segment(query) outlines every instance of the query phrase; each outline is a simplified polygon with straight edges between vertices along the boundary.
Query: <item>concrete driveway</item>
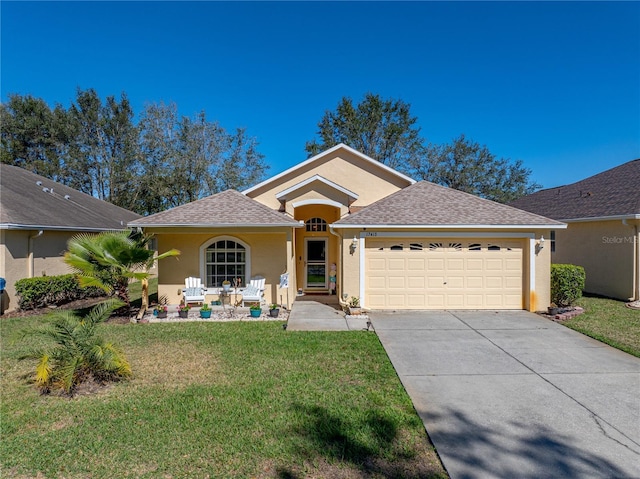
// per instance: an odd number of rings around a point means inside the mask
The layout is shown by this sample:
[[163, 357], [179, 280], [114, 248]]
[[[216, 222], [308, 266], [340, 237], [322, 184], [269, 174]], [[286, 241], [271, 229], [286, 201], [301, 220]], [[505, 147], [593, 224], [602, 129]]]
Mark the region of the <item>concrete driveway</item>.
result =
[[640, 478], [640, 360], [534, 314], [522, 311], [421, 311], [417, 312], [370, 313], [373, 325], [441, 458], [452, 478]]

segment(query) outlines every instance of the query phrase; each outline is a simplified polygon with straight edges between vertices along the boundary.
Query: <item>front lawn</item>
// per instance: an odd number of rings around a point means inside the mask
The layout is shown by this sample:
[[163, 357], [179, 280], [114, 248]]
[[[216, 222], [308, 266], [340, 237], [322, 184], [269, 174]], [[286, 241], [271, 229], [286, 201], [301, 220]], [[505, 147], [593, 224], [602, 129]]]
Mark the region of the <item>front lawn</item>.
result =
[[228, 477], [335, 478], [387, 477], [426, 478], [447, 477], [425, 433], [424, 428], [375, 334], [366, 332], [336, 333], [283, 331], [280, 322], [250, 323], [181, 323], [136, 325], [102, 324], [100, 334], [123, 348], [132, 366], [134, 378], [96, 392], [80, 394], [73, 399], [42, 396], [23, 377], [34, 365], [29, 361], [17, 361], [17, 356], [32, 339], [21, 334], [31, 321], [42, 321], [42, 316], [1, 320], [1, 423], [0, 462], [3, 477], [136, 478]]
[[585, 309], [585, 313], [562, 323], [566, 326], [635, 356], [640, 357], [640, 310], [634, 310], [626, 307], [624, 302], [620, 301], [595, 297], [582, 297], [576, 303]]

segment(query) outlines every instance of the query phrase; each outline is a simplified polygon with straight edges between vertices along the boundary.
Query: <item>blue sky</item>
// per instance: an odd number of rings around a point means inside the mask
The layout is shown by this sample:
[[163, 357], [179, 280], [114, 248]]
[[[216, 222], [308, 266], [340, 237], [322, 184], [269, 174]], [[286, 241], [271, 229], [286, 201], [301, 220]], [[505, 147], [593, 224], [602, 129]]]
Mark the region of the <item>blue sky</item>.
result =
[[1, 93], [3, 102], [9, 93], [28, 94], [68, 106], [75, 98], [76, 88], [94, 88], [103, 97], [126, 92], [137, 113], [146, 103], [175, 102], [181, 115], [192, 116], [202, 110], [227, 129], [246, 127], [249, 134], [257, 138], [273, 175], [305, 159], [304, 143], [316, 136], [317, 124], [326, 110], [333, 110], [344, 95], [358, 102], [367, 91], [408, 102], [426, 140], [444, 144], [460, 134], [486, 145], [497, 156], [521, 160], [533, 171], [532, 179], [548, 187], [574, 182], [640, 156], [640, 3], [634, 2], [102, 2], [1, 2]]

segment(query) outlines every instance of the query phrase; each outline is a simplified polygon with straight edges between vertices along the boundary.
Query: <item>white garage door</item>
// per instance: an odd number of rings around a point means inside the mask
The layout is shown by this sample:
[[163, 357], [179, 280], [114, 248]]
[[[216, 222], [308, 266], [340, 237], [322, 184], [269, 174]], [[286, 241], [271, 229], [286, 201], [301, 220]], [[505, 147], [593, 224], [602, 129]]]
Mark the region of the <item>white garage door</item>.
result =
[[521, 240], [490, 239], [393, 239], [367, 238], [365, 244], [365, 302], [367, 307], [373, 309], [523, 309], [523, 244]]

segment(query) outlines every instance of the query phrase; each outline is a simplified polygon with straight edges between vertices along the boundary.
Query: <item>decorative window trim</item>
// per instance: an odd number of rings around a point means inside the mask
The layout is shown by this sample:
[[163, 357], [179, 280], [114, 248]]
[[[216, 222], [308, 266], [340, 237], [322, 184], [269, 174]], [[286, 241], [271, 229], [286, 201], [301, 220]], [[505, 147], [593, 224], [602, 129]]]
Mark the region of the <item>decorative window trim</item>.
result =
[[313, 217], [305, 221], [305, 228], [306, 232], [327, 232], [327, 222], [323, 218], [319, 217]]
[[215, 286], [207, 284], [207, 274], [206, 251], [211, 245], [219, 241], [232, 241], [241, 245], [245, 248], [245, 282], [249, 281], [251, 277], [251, 248], [249, 244], [239, 239], [239, 238], [228, 235], [220, 235], [207, 240], [199, 247], [200, 269], [200, 277], [207, 288], [208, 287], [215, 287]]

